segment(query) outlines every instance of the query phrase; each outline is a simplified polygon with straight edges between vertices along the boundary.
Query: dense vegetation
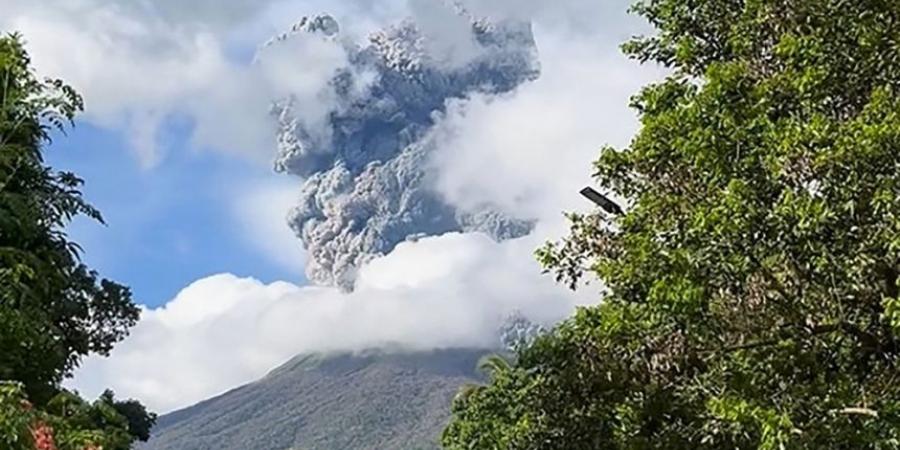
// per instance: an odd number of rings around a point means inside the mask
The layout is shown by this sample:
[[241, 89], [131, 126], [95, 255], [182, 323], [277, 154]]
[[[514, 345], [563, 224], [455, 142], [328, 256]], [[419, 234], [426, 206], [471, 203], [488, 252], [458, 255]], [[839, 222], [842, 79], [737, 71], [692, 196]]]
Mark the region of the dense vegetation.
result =
[[657, 34], [626, 43], [624, 52], [640, 61], [670, 66], [671, 76], [642, 90], [632, 101], [643, 126], [627, 149], [604, 149], [595, 167], [598, 184], [626, 206], [623, 214], [572, 215], [572, 235], [537, 252], [548, 269], [573, 287], [593, 275], [603, 283], [600, 306], [585, 308], [520, 354], [515, 364], [493, 370], [490, 384], [461, 393], [442, 442], [448, 449], [784, 449], [900, 448], [900, 297], [900, 6], [889, 0], [643, 0], [632, 8], [657, 28]]
[[62, 380], [71, 374], [83, 357], [93, 353], [106, 355], [138, 320], [139, 310], [133, 302], [128, 288], [104, 279], [80, 262], [78, 245], [67, 238], [64, 228], [75, 216], [83, 215], [102, 222], [100, 213], [84, 201], [79, 190], [83, 181], [71, 173], [54, 171], [44, 163], [42, 153], [54, 130], [62, 132], [82, 107], [82, 100], [70, 87], [57, 80], [39, 80], [34, 74], [20, 38], [14, 35], [0, 38], [0, 379], [7, 382], [0, 385], [0, 448], [13, 450], [37, 448], [83, 449], [87, 448], [128, 449], [136, 439], [146, 440], [155, 417], [136, 401], [117, 401], [110, 391], [91, 405], [59, 387]]

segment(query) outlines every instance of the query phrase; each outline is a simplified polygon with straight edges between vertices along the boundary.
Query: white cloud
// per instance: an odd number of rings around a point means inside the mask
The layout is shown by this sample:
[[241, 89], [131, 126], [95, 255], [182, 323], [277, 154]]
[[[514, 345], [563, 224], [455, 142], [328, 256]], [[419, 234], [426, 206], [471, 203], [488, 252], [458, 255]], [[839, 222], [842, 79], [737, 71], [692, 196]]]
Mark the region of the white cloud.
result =
[[478, 96], [455, 102], [432, 132], [438, 148], [432, 162], [436, 187], [453, 203], [466, 207], [486, 203], [496, 204], [506, 211], [538, 219], [545, 224], [557, 222], [562, 211], [585, 209], [592, 206], [577, 194], [580, 189], [591, 182], [592, 164], [603, 145], [626, 146], [637, 128], [637, 116], [628, 106], [630, 96], [638, 92], [641, 86], [660, 77], [662, 72], [651, 67], [641, 67], [619, 54], [616, 41], [602, 35], [576, 41], [547, 29], [537, 28], [536, 35], [542, 60], [543, 73], [538, 80], [524, 85], [512, 94], [498, 98]]
[[227, 273], [199, 280], [183, 290], [165, 307], [144, 311], [142, 321], [133, 329], [132, 336], [114, 349], [111, 359], [89, 358], [71, 385], [90, 397], [111, 386], [121, 396], [139, 398], [153, 409], [164, 412], [195, 402], [257, 378], [294, 355], [305, 351], [354, 350], [395, 344], [410, 349], [496, 345], [496, 327], [500, 319], [516, 309], [540, 320], [552, 321], [568, 315], [579, 299], [541, 274], [530, 254], [537, 242], [528, 238], [497, 244], [481, 234], [450, 234], [402, 244], [387, 257], [376, 259], [361, 270], [357, 290], [349, 295], [332, 288], [304, 287], [282, 282], [266, 285], [252, 279], [241, 279]]
[[[406, 15], [414, 16], [425, 27], [437, 54], [443, 55], [449, 64], [468, 61], [475, 46], [465, 24], [445, 8], [433, 5], [447, 0], [352, 0], [338, 3], [321, 0], [200, 0], [188, 2], [177, 0], [0, 0], [0, 30], [24, 32], [37, 69], [43, 74], [66, 79], [86, 97], [86, 119], [100, 126], [125, 130], [142, 165], [152, 168], [164, 157], [158, 131], [167, 118], [177, 115], [189, 117], [195, 125], [193, 142], [196, 146], [241, 153], [265, 160], [271, 156], [272, 146], [271, 122], [266, 113], [270, 101], [287, 90], [301, 90], [311, 111], [329, 108], [328, 102], [316, 95], [327, 77], [341, 61], [332, 49], [317, 47], [291, 52], [294, 58], [278, 58], [267, 68], [250, 68], [246, 54], [268, 37], [283, 30], [302, 15], [327, 11], [337, 15], [348, 34], [358, 35]], [[626, 1], [566, 0], [554, 3], [538, 0], [465, 0], [468, 8], [482, 15], [534, 17], [553, 30], [593, 35], [614, 25], [620, 30]]]
[[240, 226], [244, 239], [272, 261], [297, 274], [302, 274], [306, 263], [306, 255], [299, 240], [288, 225], [287, 218], [290, 211], [295, 206], [298, 188], [291, 180], [284, 179], [279, 182], [267, 181], [258, 181], [253, 186], [246, 182], [230, 196], [234, 199], [232, 210], [234, 219]]
[[637, 32], [643, 31], [641, 19], [625, 14], [634, 0], [559, 0], [555, 1], [537, 0], [459, 0], [467, 9], [480, 16], [499, 17], [509, 17], [526, 20], [531, 20], [545, 27], [573, 38], [587, 39], [600, 36], [607, 37], [606, 44], [615, 44]]
[[261, 65], [251, 65], [247, 57], [239, 58], [232, 55], [237, 51], [251, 52], [255, 46], [288, 22], [299, 18], [274, 17], [264, 13], [279, 3], [273, 0], [258, 2], [231, 0], [224, 2], [204, 1], [189, 8], [174, 0], [158, 2], [85, 0], [32, 2], [25, 0], [0, 0], [0, 29], [19, 31], [24, 35], [36, 69], [43, 75], [63, 78], [85, 96], [86, 110], [83, 119], [105, 128], [125, 130], [142, 166], [153, 167], [165, 156], [160, 151], [159, 128], [167, 118], [177, 116], [189, 118], [194, 126], [192, 141], [195, 146], [249, 155], [262, 160], [270, 160], [274, 150], [273, 125], [268, 113], [271, 101], [288, 93], [296, 96], [307, 106], [306, 113], [324, 115], [332, 105], [321, 94], [327, 91], [326, 83], [336, 69], [346, 64], [340, 45], [314, 39], [293, 41], [293, 45], [274, 51], [282, 53]]
[[483, 50], [477, 43], [471, 29], [471, 23], [469, 19], [456, 13], [453, 8], [434, 6], [440, 3], [433, 0], [409, 0], [408, 5], [413, 20], [424, 33], [427, 38], [424, 43], [426, 53], [432, 56], [438, 63], [448, 67], [461, 67], [482, 55]]

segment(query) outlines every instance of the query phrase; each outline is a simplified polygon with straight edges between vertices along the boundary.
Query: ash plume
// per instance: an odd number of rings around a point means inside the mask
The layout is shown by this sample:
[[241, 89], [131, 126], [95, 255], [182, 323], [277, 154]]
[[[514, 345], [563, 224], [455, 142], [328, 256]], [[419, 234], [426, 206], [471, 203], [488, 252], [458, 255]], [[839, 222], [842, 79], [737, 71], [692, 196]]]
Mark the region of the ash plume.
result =
[[267, 48], [297, 39], [322, 39], [340, 43], [346, 51], [348, 64], [334, 75], [324, 100], [333, 103], [324, 120], [310, 120], [302, 113], [308, 106], [289, 96], [273, 106], [278, 125], [278, 154], [275, 164], [276, 170], [302, 178], [303, 185], [299, 200], [289, 217], [290, 225], [308, 251], [307, 278], [314, 283], [352, 290], [358, 267], [375, 256], [387, 254], [404, 240], [456, 231], [483, 232], [498, 241], [523, 236], [531, 230], [533, 223], [487, 204], [465, 209], [449, 204], [432, 187], [429, 160], [436, 147], [428, 135], [450, 100], [465, 98], [473, 94], [500, 95], [538, 77], [539, 71], [535, 45], [530, 24], [513, 20], [491, 21], [472, 17], [461, 8], [447, 8], [447, 17], [432, 17], [423, 24], [411, 19], [371, 35], [367, 43], [359, 44], [341, 38], [337, 21], [328, 15], [302, 19], [290, 31], [271, 40], [259, 53], [264, 57]]

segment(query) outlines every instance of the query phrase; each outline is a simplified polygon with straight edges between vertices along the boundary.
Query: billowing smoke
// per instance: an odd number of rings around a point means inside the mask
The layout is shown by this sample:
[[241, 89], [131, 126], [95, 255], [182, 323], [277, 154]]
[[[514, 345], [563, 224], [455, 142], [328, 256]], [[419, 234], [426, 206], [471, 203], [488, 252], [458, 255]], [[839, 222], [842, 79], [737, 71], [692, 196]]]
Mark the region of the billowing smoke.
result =
[[455, 231], [482, 232], [499, 241], [528, 234], [534, 224], [526, 217], [517, 217], [488, 203], [462, 209], [447, 202], [435, 189], [434, 174], [429, 172], [430, 157], [437, 145], [428, 135], [451, 101], [473, 95], [498, 96], [538, 77], [539, 69], [534, 40], [529, 23], [509, 20], [493, 22], [475, 18], [456, 6], [442, 9], [428, 8], [429, 13], [373, 34], [365, 45], [341, 37], [337, 22], [328, 15], [301, 20], [291, 31], [269, 42], [260, 53], [262, 59], [270, 49], [298, 39], [338, 41], [346, 51], [348, 66], [336, 72], [321, 100], [334, 108], [323, 120], [304, 118], [304, 109], [309, 107], [290, 97], [277, 102], [274, 110], [278, 120], [278, 153], [276, 169], [302, 178], [304, 183], [299, 201], [289, 218], [290, 225], [303, 242], [309, 254], [307, 277], [314, 283], [352, 289], [358, 268], [376, 256], [387, 254], [403, 241]]

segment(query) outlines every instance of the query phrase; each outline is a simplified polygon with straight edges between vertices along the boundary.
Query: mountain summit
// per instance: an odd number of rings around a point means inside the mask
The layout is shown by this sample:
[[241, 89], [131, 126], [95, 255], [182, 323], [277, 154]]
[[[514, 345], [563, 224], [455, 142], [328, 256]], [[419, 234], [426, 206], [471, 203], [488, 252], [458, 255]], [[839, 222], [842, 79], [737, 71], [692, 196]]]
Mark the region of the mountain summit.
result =
[[254, 382], [184, 409], [162, 416], [152, 434], [152, 439], [138, 450], [329, 450], [438, 449], [437, 441], [449, 418], [452, 399], [464, 385], [484, 381], [477, 370], [480, 359], [491, 353], [506, 353], [536, 338], [545, 329], [520, 314], [511, 314], [497, 330], [498, 345], [497, 349], [448, 349], [428, 351], [372, 350], [357, 353], [301, 354]]
[[160, 417], [149, 442], [139, 447], [139, 450], [372, 450], [396, 449], [409, 450], [438, 448], [437, 440], [449, 417], [451, 401], [462, 385], [477, 381], [476, 364], [487, 351], [472, 349], [457, 349], [409, 353], [394, 353], [371, 351], [355, 354], [348, 353], [303, 355], [296, 357], [259, 380], [193, 406]]

